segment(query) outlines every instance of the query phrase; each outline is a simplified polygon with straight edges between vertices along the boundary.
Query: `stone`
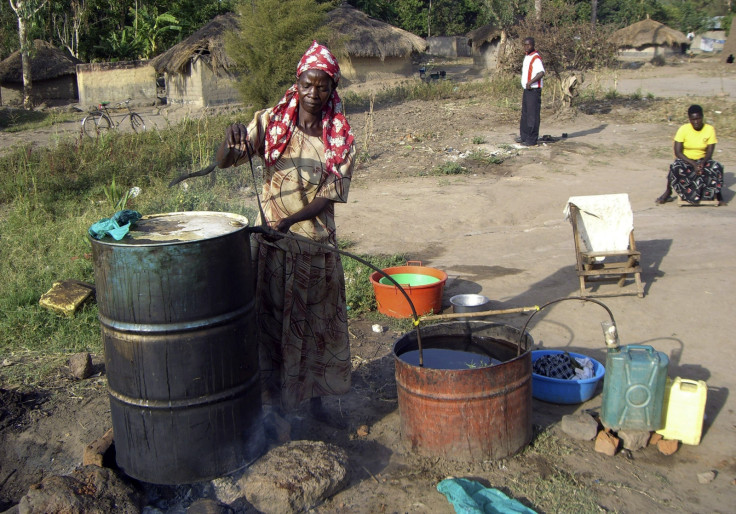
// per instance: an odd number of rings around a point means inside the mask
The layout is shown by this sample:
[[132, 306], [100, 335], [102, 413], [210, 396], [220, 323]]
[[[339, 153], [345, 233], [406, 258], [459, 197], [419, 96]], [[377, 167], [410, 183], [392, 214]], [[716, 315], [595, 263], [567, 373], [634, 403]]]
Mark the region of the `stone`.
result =
[[635, 431], [619, 430], [617, 435], [621, 440], [624, 449], [634, 451], [647, 447], [650, 437], [650, 431]]
[[364, 438], [368, 436], [369, 434], [369, 427], [366, 425], [362, 425], [357, 429], [356, 434], [359, 438]]
[[70, 357], [69, 364], [71, 373], [76, 379], [81, 380], [88, 378], [92, 373], [93, 369], [91, 355], [88, 353], [76, 353]]
[[595, 451], [610, 456], [614, 456], [618, 448], [619, 443], [619, 439], [611, 433], [604, 431], [598, 432], [595, 442]]
[[99, 467], [103, 467], [104, 458], [105, 454], [113, 443], [114, 439], [113, 429], [111, 427], [103, 436], [97, 439], [85, 447], [83, 454], [83, 466], [94, 465]]
[[238, 483], [250, 504], [258, 510], [272, 514], [287, 514], [309, 510], [345, 487], [348, 481], [348, 457], [344, 450], [336, 446], [319, 441], [293, 441], [272, 449], [248, 469]]
[[678, 450], [679, 446], [679, 441], [674, 439], [670, 440], [662, 439], [657, 442], [657, 447], [660, 452], [665, 455], [672, 455]]
[[238, 481], [242, 475], [242, 473], [236, 473], [231, 475], [215, 478], [210, 482], [213, 488], [214, 496], [221, 503], [231, 505], [237, 500], [241, 498], [244, 494], [238, 484]]
[[186, 510], [186, 514], [231, 514], [234, 512], [232, 508], [215, 500], [207, 498], [201, 498], [192, 503]]
[[707, 484], [711, 482], [716, 478], [717, 474], [716, 472], [711, 470], [712, 471], [709, 471], [697, 474], [698, 482], [701, 484]]
[[18, 514], [58, 514], [76, 512], [83, 512], [87, 514], [139, 514], [143, 506], [143, 499], [133, 486], [125, 482], [110, 469], [93, 466], [87, 466], [74, 470], [71, 475], [50, 475], [41, 482], [30, 487], [27, 494], [20, 499]]
[[584, 440], [588, 441], [594, 439], [598, 432], [598, 423], [592, 416], [586, 413], [564, 415], [561, 421], [561, 428], [566, 434], [575, 439]]
[[39, 305], [50, 310], [68, 317], [73, 317], [75, 313], [83, 304], [94, 296], [94, 285], [74, 280], [62, 280], [53, 282], [51, 289], [42, 295], [39, 301]]

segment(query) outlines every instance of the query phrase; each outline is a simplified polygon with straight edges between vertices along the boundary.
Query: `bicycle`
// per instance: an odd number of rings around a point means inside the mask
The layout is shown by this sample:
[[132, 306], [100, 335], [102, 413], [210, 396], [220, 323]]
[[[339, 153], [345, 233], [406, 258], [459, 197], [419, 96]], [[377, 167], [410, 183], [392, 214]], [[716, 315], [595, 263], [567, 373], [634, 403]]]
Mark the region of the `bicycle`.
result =
[[119, 122], [113, 122], [113, 115], [109, 112], [107, 106], [111, 103], [106, 101], [99, 104], [98, 109], [91, 112], [81, 121], [83, 132], [91, 138], [95, 138], [102, 132], [113, 128], [117, 129], [126, 118], [129, 118], [133, 131], [137, 133], [146, 129], [145, 123], [140, 115], [131, 110], [129, 103], [132, 99], [130, 99], [115, 104], [115, 108], [125, 106], [129, 112], [123, 114]]

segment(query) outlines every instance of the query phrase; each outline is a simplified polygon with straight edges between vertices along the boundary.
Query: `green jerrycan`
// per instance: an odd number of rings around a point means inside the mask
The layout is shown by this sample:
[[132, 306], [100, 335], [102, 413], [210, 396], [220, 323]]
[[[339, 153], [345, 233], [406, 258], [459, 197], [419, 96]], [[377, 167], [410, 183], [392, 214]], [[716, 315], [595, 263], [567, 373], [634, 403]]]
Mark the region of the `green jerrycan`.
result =
[[662, 412], [669, 359], [664, 353], [656, 351], [653, 347], [646, 345], [628, 345], [617, 348], [609, 346], [606, 361], [606, 372], [602, 396], [601, 421], [604, 426], [613, 430], [625, 429], [630, 430], [655, 431], [663, 427]]

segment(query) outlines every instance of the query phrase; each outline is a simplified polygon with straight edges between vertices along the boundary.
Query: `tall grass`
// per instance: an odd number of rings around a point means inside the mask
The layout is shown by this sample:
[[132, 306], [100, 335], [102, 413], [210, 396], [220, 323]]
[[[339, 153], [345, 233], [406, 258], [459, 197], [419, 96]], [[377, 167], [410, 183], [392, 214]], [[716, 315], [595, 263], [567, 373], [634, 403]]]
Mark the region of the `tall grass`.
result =
[[78, 112], [63, 112], [56, 110], [52, 110], [36, 111], [10, 107], [0, 107], [0, 128], [6, 132], [15, 132], [52, 126], [67, 121], [79, 121], [80, 117]]
[[176, 175], [194, 170], [210, 163], [216, 146], [222, 138], [228, 118], [189, 119], [168, 130], [138, 134], [110, 134], [97, 139], [69, 139], [50, 149], [16, 148], [0, 158], [0, 263], [0, 350], [6, 365], [0, 368], [0, 380], [12, 383], [33, 383], [46, 377], [52, 370], [48, 363], [57, 361], [58, 356], [80, 351], [101, 352], [96, 304], [85, 305], [72, 319], [63, 317], [39, 307], [38, 300], [57, 280], [72, 279], [93, 282], [91, 247], [86, 235], [89, 226], [102, 218], [110, 217], [115, 210], [106, 196], [114, 180], [115, 188], [126, 191], [135, 185], [141, 188], [141, 195], [129, 200], [127, 206], [144, 214], [179, 210], [219, 210], [240, 213], [253, 219], [255, 211], [251, 198], [253, 188], [243, 189], [247, 182], [243, 169], [219, 172], [215, 183], [207, 179], [197, 179], [174, 189], [167, 188], [168, 181]]

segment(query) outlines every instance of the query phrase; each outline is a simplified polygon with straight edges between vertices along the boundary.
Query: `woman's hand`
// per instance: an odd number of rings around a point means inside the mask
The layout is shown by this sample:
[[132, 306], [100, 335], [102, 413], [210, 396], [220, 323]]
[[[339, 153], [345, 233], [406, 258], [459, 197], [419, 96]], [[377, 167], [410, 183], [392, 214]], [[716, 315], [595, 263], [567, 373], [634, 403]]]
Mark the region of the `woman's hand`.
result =
[[294, 223], [290, 221], [288, 217], [280, 220], [279, 220], [273, 228], [277, 231], [283, 233], [287, 233], [292, 225]]
[[234, 123], [227, 127], [225, 133], [225, 139], [218, 149], [216, 159], [220, 168], [226, 168], [236, 164], [246, 153], [246, 145], [249, 144], [247, 137], [247, 130], [245, 125], [241, 123]]
[[698, 175], [702, 175], [704, 171], [705, 164], [705, 160], [701, 159], [696, 162], [695, 170]]
[[[273, 231], [284, 234], [288, 233], [289, 229], [293, 224], [287, 217], [278, 221], [271, 229]], [[269, 242], [274, 242], [283, 238], [279, 235], [272, 232], [270, 233], [263, 234], [264, 239]]]
[[[286, 234], [294, 224], [313, 219], [320, 215], [330, 204], [331, 200], [321, 197], [313, 199], [309, 204], [299, 211], [285, 218], [278, 220], [271, 228], [275, 231]], [[278, 239], [278, 237], [270, 236], [264, 236], [265, 240], [272, 241]]]

